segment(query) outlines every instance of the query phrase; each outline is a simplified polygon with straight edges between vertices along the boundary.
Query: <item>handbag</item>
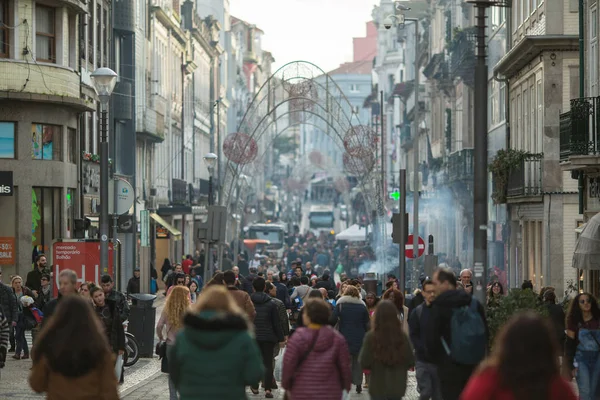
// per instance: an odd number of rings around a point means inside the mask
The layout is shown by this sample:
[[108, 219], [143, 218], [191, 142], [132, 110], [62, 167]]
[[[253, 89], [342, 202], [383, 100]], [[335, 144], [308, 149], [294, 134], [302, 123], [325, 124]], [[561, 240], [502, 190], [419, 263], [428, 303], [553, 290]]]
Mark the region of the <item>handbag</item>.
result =
[[155, 353], [159, 358], [160, 359], [166, 357], [166, 351], [167, 345], [165, 341], [161, 341], [156, 344]]

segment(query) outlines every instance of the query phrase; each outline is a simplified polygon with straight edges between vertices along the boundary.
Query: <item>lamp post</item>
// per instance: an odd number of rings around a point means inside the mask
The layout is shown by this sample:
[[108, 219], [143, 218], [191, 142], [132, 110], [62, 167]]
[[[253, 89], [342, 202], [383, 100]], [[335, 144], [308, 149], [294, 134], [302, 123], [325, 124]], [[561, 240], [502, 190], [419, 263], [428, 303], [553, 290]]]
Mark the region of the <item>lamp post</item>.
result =
[[109, 223], [108, 201], [109, 181], [109, 166], [108, 131], [107, 111], [109, 99], [116, 84], [118, 75], [111, 69], [102, 67], [97, 69], [90, 75], [101, 104], [100, 135], [100, 200], [101, 204], [100, 215], [100, 263], [103, 273], [108, 273], [108, 245]]
[[[218, 160], [217, 154], [212, 153], [207, 153], [203, 158], [205, 164], [209, 173], [208, 203], [209, 207], [214, 204], [213, 197], [213, 175], [215, 166]], [[207, 239], [206, 245], [205, 258], [205, 262], [204, 285], [209, 281], [211, 268], [210, 267], [210, 244]]]
[[[239, 207], [239, 203], [242, 190], [247, 187], [250, 183], [250, 178], [244, 174], [239, 175], [239, 182], [236, 199], [235, 206], [235, 213], [237, 214]], [[239, 216], [239, 221], [237, 237], [237, 243], [238, 241], [237, 250], [237, 254], [241, 253], [241, 239], [242, 241], [241, 231], [243, 227], [244, 217], [243, 219], [244, 209], [242, 206], [242, 210]]]
[[209, 173], [209, 185], [208, 202], [208, 206], [213, 205], [214, 202], [213, 197], [213, 177], [214, 169], [218, 160], [218, 156], [213, 153], [207, 153], [203, 158]]

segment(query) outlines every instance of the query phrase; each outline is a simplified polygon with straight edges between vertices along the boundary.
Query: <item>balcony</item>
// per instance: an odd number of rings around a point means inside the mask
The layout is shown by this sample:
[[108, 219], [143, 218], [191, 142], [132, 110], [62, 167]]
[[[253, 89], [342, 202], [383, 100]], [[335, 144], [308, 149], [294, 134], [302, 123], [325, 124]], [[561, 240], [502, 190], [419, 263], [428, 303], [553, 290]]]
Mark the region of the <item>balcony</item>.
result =
[[560, 115], [560, 162], [570, 162], [571, 167], [579, 169], [586, 166], [596, 166], [600, 165], [600, 97], [591, 97], [589, 98], [583, 98], [571, 99], [571, 107], [570, 111]]
[[82, 100], [80, 88], [81, 79], [78, 73], [70, 68], [54, 64], [38, 62], [34, 67], [26, 62], [9, 59], [0, 59], [0, 83], [0, 99], [53, 103], [71, 107], [85, 111], [95, 110], [94, 104], [89, 104]]
[[536, 156], [523, 159], [516, 168], [512, 168], [509, 174], [506, 189], [506, 195], [507, 199], [521, 197], [538, 196], [542, 196], [542, 158]]
[[463, 29], [455, 28], [452, 40], [448, 43], [447, 48], [450, 55], [450, 73], [451, 77], [460, 77], [466, 85], [472, 88], [474, 85], [474, 73], [476, 61], [475, 52], [476, 27], [468, 27]]
[[472, 181], [474, 176], [474, 149], [463, 149], [450, 154], [448, 158], [448, 179], [449, 183], [463, 181]]

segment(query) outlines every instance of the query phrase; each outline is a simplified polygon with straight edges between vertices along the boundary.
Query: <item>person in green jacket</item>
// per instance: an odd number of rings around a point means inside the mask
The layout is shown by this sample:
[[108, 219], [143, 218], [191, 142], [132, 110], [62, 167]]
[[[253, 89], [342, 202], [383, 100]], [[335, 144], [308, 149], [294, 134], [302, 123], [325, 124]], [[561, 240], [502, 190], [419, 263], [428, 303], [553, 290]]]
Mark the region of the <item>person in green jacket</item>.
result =
[[415, 365], [414, 353], [408, 336], [403, 330], [396, 306], [390, 300], [385, 300], [378, 303], [374, 313], [371, 330], [366, 333], [359, 356], [359, 361], [363, 370], [370, 370], [369, 394], [372, 400], [401, 400], [405, 394], [407, 386], [407, 371]]
[[202, 292], [192, 309], [184, 318], [184, 328], [178, 334], [174, 345], [168, 352], [168, 360], [170, 376], [182, 400], [192, 400], [200, 398], [226, 400], [242, 400], [247, 399], [245, 387], [258, 384], [264, 374], [263, 361], [246, 316], [239, 308], [225, 286], [216, 285], [207, 288]]

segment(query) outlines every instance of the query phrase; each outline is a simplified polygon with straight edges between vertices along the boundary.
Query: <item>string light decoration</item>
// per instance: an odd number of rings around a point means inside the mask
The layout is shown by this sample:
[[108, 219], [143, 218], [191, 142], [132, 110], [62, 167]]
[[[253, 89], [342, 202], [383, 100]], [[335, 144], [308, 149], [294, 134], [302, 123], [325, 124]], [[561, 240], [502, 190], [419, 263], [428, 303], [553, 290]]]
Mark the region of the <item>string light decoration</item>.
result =
[[253, 161], [256, 157], [258, 153], [258, 147], [256, 141], [246, 133], [230, 133], [225, 139], [223, 145], [223, 153], [228, 159], [237, 164], [247, 164]]
[[377, 143], [377, 136], [374, 131], [370, 127], [363, 125], [356, 125], [358, 126], [353, 126], [345, 133], [343, 144], [347, 153], [351, 155], [360, 154], [364, 148], [373, 148]]
[[352, 155], [346, 152], [343, 155], [343, 163], [346, 170], [350, 173], [358, 176], [362, 176], [367, 175], [373, 170], [375, 163], [375, 158], [373, 152], [369, 148], [363, 147], [355, 148]]

